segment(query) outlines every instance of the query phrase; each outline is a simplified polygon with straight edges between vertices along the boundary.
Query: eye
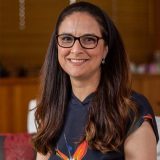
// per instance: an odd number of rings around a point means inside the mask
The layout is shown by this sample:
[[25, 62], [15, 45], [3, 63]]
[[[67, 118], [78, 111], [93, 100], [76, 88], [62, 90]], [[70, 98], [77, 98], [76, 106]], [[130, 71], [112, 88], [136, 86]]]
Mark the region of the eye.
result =
[[70, 35], [60, 35], [59, 38], [60, 41], [64, 43], [69, 43], [73, 42], [73, 37]]
[[97, 38], [94, 36], [85, 36], [81, 37], [81, 42], [85, 44], [93, 44], [97, 43]]

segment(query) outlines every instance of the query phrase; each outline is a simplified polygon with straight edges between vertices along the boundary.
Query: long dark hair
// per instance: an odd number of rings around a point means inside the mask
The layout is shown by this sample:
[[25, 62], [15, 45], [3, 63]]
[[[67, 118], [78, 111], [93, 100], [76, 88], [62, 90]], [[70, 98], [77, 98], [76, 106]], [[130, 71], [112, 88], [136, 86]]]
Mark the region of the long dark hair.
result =
[[36, 150], [44, 154], [45, 154], [56, 146], [57, 140], [62, 129], [64, 122], [65, 113], [68, 103], [71, 91], [71, 86], [69, 77], [62, 69], [59, 64], [57, 56], [58, 52], [57, 49], [56, 36], [58, 32], [59, 27], [64, 18], [71, 14], [75, 12], [85, 12], [89, 14], [94, 17], [99, 24], [103, 36], [108, 47], [108, 53], [105, 62], [101, 67], [101, 77], [99, 85], [96, 92], [89, 110], [89, 114], [88, 121], [86, 125], [85, 133], [84, 137], [88, 142], [91, 147], [105, 153], [112, 150], [118, 150], [123, 143], [126, 136], [126, 122], [129, 117], [131, 109], [136, 114], [136, 108], [134, 103], [130, 100], [131, 92], [129, 82], [129, 68], [128, 59], [125, 51], [124, 46], [118, 31], [113, 23], [109, 17], [98, 7], [94, 5], [87, 2], [77, 2], [66, 7], [60, 14], [55, 27], [55, 30], [52, 36], [44, 64], [43, 68], [42, 79], [42, 88], [41, 97], [38, 104], [35, 117], [38, 125], [38, 131], [33, 140]]

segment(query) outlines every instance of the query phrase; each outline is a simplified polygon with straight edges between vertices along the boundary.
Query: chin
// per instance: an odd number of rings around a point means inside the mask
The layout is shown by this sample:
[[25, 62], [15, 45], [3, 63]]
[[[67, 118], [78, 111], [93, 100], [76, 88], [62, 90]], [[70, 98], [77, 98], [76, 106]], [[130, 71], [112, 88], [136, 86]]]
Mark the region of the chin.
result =
[[75, 74], [71, 73], [73, 74], [69, 74], [70, 78], [75, 79], [83, 79], [85, 76], [82, 74]]

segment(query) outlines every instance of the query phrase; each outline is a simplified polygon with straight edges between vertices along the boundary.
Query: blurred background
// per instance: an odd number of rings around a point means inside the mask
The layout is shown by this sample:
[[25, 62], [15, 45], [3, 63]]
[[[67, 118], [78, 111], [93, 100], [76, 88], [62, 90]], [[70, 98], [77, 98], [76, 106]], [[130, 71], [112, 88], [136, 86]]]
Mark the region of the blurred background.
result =
[[[33, 101], [38, 96], [39, 84], [39, 73], [43, 63], [52, 32], [53, 32], [57, 17], [62, 9], [73, 1], [63, 0], [0, 0], [0, 120], [0, 132], [10, 132], [14, 133], [27, 131], [27, 122], [29, 105], [32, 99]], [[156, 115], [160, 115], [160, 34], [160, 1], [158, 0], [88, 0], [88, 1], [98, 5], [106, 11], [115, 23], [120, 32], [126, 48], [126, 50], [130, 59], [130, 66], [132, 74], [132, 87], [146, 96], [150, 102]]]

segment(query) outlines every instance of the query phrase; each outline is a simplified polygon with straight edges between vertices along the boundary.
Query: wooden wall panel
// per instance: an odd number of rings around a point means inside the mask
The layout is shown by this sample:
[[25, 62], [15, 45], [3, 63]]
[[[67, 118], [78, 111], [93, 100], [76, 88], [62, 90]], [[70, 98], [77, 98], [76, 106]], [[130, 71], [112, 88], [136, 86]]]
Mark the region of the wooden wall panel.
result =
[[30, 69], [35, 68], [41, 67], [43, 62], [51, 35], [51, 33], [54, 29], [54, 24], [57, 17], [61, 9], [69, 3], [67, 0], [63, 0], [63, 2], [56, 0], [45, 0], [47, 1], [39, 0], [33, 0], [35, 1], [30, 0], [24, 1], [26, 2], [25, 9], [25, 14], [26, 26], [24, 30], [19, 30], [19, 6], [18, 1], [12, 0], [0, 0], [0, 61], [9, 68], [13, 69], [17, 69], [17, 67], [21, 67], [23, 66]]
[[13, 119], [13, 125], [17, 127], [14, 127], [14, 132], [20, 132], [25, 131], [27, 130], [26, 126], [27, 122], [28, 108], [29, 101], [36, 98], [37, 92], [38, 91], [37, 84], [26, 84], [20, 85], [18, 84], [14, 86], [14, 93], [13, 100], [14, 108], [13, 117], [17, 117]]
[[155, 15], [156, 23], [155, 30], [156, 28], [155, 39], [156, 39], [155, 48], [156, 50], [160, 50], [160, 0], [155, 0], [155, 7], [156, 5], [155, 10]]
[[1, 86], [0, 84], [0, 120], [1, 118], [0, 123], [0, 132], [4, 131], [8, 131], [12, 129], [12, 126], [10, 125], [13, 119], [12, 118], [12, 102], [11, 104], [12, 100], [12, 92], [10, 87], [6, 88], [5, 86]]
[[37, 78], [15, 79], [11, 78], [8, 79], [0, 79], [0, 119], [1, 117], [0, 124], [0, 132], [10, 132], [14, 133], [21, 132], [26, 132], [27, 130], [27, 123], [28, 109], [29, 101], [33, 99], [36, 99], [38, 95], [38, 91], [39, 85]]
[[159, 116], [160, 116], [160, 97], [159, 93], [160, 89], [160, 75], [153, 75], [148, 74], [144, 75], [133, 75], [133, 81], [132, 85], [133, 89], [142, 94], [146, 97], [147, 97], [147, 98], [153, 109], [155, 114]]
[[137, 63], [145, 63], [149, 60], [150, 56], [154, 49], [154, 44], [153, 40], [154, 32], [154, 9], [153, 0], [142, 0], [137, 3], [137, 1], [133, 0], [127, 1], [123, 0], [121, 1], [116, 1], [117, 8], [116, 11], [116, 16], [117, 14], [115, 21], [119, 29], [125, 44], [127, 52], [128, 53], [131, 60]]

